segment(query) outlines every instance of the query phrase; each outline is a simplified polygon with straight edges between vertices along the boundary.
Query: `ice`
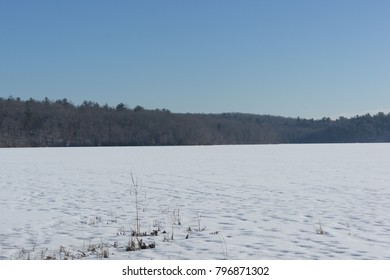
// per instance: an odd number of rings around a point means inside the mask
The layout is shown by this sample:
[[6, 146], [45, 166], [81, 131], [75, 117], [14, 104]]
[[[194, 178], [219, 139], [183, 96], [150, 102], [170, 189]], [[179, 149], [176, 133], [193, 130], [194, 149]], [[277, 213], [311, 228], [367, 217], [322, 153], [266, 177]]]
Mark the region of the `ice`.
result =
[[[82, 258], [91, 259], [227, 259], [390, 259], [390, 170], [389, 166], [390, 144], [318, 144], [314, 145], [253, 145], [219, 146], [141, 147], [47, 148], [0, 149], [0, 259]], [[146, 244], [155, 244], [155, 248], [132, 251], [126, 250], [136, 226], [135, 195], [132, 176], [138, 186], [138, 211], [141, 229], [147, 235], [141, 237]], [[154, 230], [159, 230], [157, 236], [149, 235]]]

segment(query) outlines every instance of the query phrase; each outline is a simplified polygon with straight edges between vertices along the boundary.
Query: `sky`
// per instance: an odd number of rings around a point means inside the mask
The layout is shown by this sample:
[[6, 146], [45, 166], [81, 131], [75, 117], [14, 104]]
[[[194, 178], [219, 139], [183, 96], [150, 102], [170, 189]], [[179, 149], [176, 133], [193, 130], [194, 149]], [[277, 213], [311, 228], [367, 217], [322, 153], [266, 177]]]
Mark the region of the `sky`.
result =
[[390, 112], [390, 1], [384, 0], [207, 0], [35, 0], [0, 0], [0, 98], [10, 96], [42, 100], [46, 97], [53, 100], [66, 98], [76, 105], [88, 100], [113, 106], [122, 102], [132, 108], [139, 105], [149, 109], [163, 108], [182, 113], [208, 113], [237, 112], [311, 118], [350, 116], [381, 111]]

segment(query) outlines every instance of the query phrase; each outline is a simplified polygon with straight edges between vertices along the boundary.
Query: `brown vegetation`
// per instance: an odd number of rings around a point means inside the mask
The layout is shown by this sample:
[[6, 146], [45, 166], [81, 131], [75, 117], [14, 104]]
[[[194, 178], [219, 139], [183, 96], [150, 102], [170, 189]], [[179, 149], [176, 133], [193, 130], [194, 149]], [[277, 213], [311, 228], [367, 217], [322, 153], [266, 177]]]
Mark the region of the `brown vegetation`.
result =
[[42, 101], [31, 99], [24, 101], [19, 98], [10, 97], [6, 99], [0, 97], [0, 147], [68, 146], [111, 146], [190, 145], [251, 144], [286, 143], [385, 142], [390, 141], [390, 114], [379, 113], [373, 116], [369, 115], [357, 116], [349, 119], [341, 117], [335, 121], [325, 118], [319, 120], [236, 113], [210, 114], [177, 114], [164, 109], [147, 110], [140, 106], [131, 109], [122, 103], [113, 108], [107, 105], [101, 106], [95, 102], [85, 101], [79, 106], [74, 105], [66, 99], [52, 101], [46, 98]]

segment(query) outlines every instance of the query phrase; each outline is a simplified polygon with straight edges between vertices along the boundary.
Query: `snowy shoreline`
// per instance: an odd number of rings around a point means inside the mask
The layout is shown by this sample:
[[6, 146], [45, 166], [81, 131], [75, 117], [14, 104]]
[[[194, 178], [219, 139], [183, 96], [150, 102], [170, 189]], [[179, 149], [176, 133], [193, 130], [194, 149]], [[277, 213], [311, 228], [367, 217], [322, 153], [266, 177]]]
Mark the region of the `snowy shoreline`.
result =
[[[388, 167], [389, 144], [329, 144], [303, 145], [186, 146], [170, 147], [43, 148], [0, 149], [0, 194], [1, 200], [0, 259], [84, 258], [95, 259], [227, 259], [390, 259], [390, 171]], [[126, 250], [136, 226], [134, 192], [132, 188], [131, 173], [140, 186], [139, 199], [139, 216], [141, 232], [146, 233], [142, 238], [146, 244], [155, 244], [155, 248], [133, 251]], [[158, 230], [157, 236], [151, 235], [154, 230]]]

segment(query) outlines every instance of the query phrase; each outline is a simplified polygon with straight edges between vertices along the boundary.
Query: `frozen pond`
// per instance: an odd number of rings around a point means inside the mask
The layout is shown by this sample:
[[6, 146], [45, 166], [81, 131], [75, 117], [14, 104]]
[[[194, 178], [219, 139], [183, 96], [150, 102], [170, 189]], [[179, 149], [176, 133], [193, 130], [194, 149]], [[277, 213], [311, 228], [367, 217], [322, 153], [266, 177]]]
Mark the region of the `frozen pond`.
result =
[[[328, 145], [260, 145], [226, 146], [69, 148], [44, 148], [0, 149], [0, 259], [70, 259], [74, 258], [101, 259], [229, 259], [390, 259], [390, 144], [332, 144]], [[155, 248], [130, 251], [131, 241], [138, 243], [140, 238], [147, 246], [155, 243]], [[132, 237], [137, 228], [135, 199], [137, 203], [140, 231], [147, 236]], [[138, 186], [136, 197], [131, 175], [132, 174]]]

